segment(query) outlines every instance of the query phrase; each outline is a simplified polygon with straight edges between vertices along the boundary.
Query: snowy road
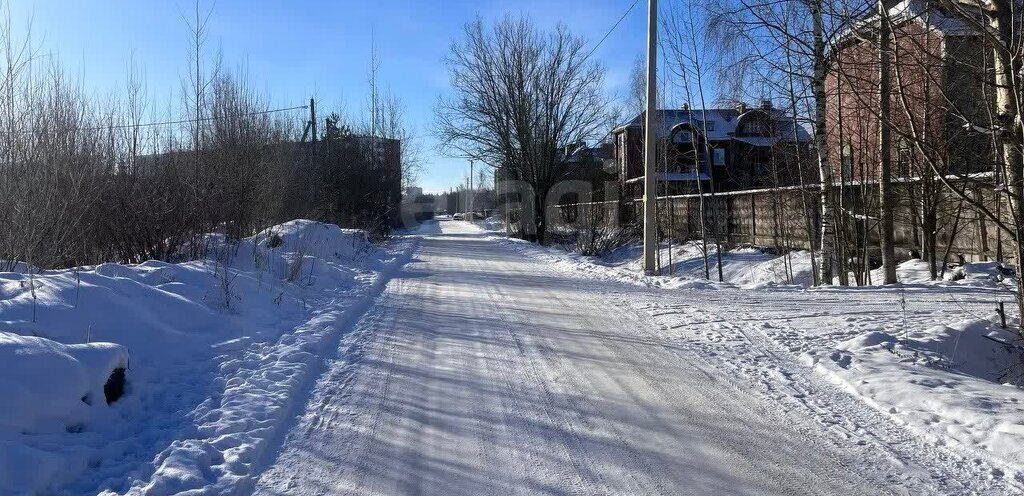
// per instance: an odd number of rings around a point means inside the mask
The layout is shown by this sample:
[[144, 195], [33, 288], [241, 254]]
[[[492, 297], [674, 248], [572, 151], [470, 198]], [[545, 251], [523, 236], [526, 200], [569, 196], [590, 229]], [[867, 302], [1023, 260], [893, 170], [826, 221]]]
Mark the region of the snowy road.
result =
[[[779, 373], [777, 388], [795, 392], [786, 396], [823, 395], [841, 412], [828, 411], [829, 405], [801, 409], [753, 383], [697, 344], [656, 332], [657, 317], [634, 302], [654, 302], [652, 294], [611, 281], [601, 282], [575, 276], [486, 237], [467, 224], [443, 222], [443, 233], [425, 235], [412, 261], [390, 283], [353, 332], [347, 335], [280, 449], [256, 483], [255, 494], [868, 494], [999, 493], [1001, 489], [985, 480], [970, 462], [904, 434], [881, 415], [812, 378]], [[779, 368], [759, 351], [757, 367]], [[856, 437], [843, 430], [845, 425], [856, 425]]]

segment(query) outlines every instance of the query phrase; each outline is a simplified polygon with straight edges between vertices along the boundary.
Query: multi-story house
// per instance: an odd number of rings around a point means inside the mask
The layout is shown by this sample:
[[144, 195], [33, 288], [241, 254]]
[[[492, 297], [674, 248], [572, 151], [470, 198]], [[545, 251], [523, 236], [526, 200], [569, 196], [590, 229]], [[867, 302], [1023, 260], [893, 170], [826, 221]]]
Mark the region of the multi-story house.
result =
[[[808, 131], [784, 111], [773, 107], [768, 99], [756, 108], [740, 103], [731, 108], [700, 109], [664, 109], [658, 111], [656, 170], [659, 195], [730, 191], [799, 184], [801, 166], [810, 162], [812, 140]], [[626, 199], [643, 197], [644, 168], [644, 125], [645, 113], [641, 113], [627, 123], [613, 130], [614, 155], [622, 191]]]
[[[886, 122], [891, 123], [892, 145], [888, 151], [894, 165], [894, 177], [912, 177], [931, 174], [937, 170], [944, 174], [962, 174], [991, 170], [990, 135], [993, 91], [985, 67], [991, 67], [991, 50], [986, 50], [978, 33], [963, 20], [948, 14], [940, 3], [923, 0], [887, 1], [893, 34], [890, 53], [891, 111]], [[880, 162], [879, 125], [883, 120], [880, 114], [878, 30], [880, 15], [874, 14], [860, 21], [839, 36], [829, 56], [826, 80], [828, 150], [835, 180], [854, 181], [877, 177]]]

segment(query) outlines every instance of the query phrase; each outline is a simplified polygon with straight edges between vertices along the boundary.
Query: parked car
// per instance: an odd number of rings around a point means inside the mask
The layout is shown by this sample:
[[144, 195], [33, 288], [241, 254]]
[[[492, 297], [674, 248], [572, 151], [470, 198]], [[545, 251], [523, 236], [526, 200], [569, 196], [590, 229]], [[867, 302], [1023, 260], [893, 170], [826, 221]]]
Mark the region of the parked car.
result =
[[453, 220], [465, 220], [466, 217], [464, 213], [454, 213], [452, 217]]

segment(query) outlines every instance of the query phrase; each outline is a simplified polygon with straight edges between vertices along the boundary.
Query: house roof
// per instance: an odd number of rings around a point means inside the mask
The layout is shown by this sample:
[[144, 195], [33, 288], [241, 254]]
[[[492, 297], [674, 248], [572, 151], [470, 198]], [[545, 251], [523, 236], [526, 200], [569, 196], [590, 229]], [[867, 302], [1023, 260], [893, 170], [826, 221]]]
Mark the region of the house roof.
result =
[[591, 160], [595, 160], [599, 161], [614, 158], [614, 144], [606, 142], [591, 146], [583, 142], [577, 144], [569, 146], [566, 151], [566, 160], [569, 162], [582, 162]]
[[736, 137], [735, 140], [737, 141], [746, 143], [755, 146], [763, 147], [767, 147], [774, 146], [781, 139], [777, 137]]
[[[704, 123], [707, 122], [707, 137], [709, 141], [750, 140], [751, 138], [734, 138], [737, 124], [745, 117], [754, 113], [769, 112], [775, 123], [780, 134], [779, 139], [792, 141], [794, 133], [793, 119], [781, 109], [764, 109], [760, 107], [754, 107], [741, 114], [736, 108], [700, 109], [661, 109], [657, 111], [657, 138], [667, 138], [672, 128], [683, 123], [691, 123], [699, 132], [704, 133]], [[630, 121], [618, 127], [615, 131], [628, 127], [642, 127], [646, 113], [640, 113]], [[812, 140], [810, 133], [803, 125], [796, 125], [799, 142]]]
[[[901, 0], [885, 2], [890, 5], [888, 13], [892, 23], [898, 25], [907, 22], [918, 22], [933, 29], [943, 35], [948, 36], [968, 36], [976, 34], [975, 30], [965, 21], [947, 12], [944, 8], [926, 0]], [[840, 31], [834, 44], [841, 44], [863, 38], [874, 32], [878, 23], [878, 13], [874, 10], [871, 14], [855, 22], [847, 28]]]

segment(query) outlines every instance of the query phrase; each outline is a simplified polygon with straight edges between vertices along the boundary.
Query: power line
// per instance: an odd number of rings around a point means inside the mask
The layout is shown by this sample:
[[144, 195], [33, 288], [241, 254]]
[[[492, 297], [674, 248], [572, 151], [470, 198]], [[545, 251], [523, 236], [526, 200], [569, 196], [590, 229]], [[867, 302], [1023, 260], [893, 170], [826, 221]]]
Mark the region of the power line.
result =
[[[75, 128], [76, 131], [91, 131], [149, 127], [168, 125], [216, 121], [221, 117], [213, 117], [209, 117], [197, 119], [185, 119], [170, 121], [155, 122], [136, 124], [125, 124], [106, 126], [98, 126], [82, 128]], [[309, 105], [302, 105], [293, 107], [265, 110], [245, 113], [236, 115], [239, 117], [259, 115], [303, 109], [308, 109]], [[27, 134], [33, 132], [30, 130], [22, 131]]]
[[584, 59], [585, 60], [589, 59], [593, 54], [622, 22], [639, 2], [639, 0], [635, 0], [631, 5], [614, 24], [605, 34], [601, 39], [589, 52]]
[[[84, 128], [88, 130], [102, 130], [141, 127], [148, 127], [166, 125], [181, 124], [197, 122], [203, 122], [214, 121], [221, 117], [207, 117], [199, 119], [186, 119], [171, 121], [155, 122], [139, 124], [130, 124], [111, 126], [100, 126], [93, 128]], [[237, 115], [240, 117], [244, 116], [261, 115], [272, 113], [303, 109], [307, 109], [308, 105], [251, 112]]]

